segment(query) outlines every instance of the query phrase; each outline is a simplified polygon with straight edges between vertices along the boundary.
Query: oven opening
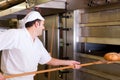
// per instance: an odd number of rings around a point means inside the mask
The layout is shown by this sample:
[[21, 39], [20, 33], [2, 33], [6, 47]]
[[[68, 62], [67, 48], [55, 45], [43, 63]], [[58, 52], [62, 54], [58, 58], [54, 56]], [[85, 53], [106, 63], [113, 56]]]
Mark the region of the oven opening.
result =
[[111, 52], [115, 52], [119, 53], [120, 51], [120, 45], [117, 45], [105, 44], [91, 43], [78, 43], [77, 46], [77, 50], [79, 53], [88, 54], [99, 56], [104, 56], [106, 53]]

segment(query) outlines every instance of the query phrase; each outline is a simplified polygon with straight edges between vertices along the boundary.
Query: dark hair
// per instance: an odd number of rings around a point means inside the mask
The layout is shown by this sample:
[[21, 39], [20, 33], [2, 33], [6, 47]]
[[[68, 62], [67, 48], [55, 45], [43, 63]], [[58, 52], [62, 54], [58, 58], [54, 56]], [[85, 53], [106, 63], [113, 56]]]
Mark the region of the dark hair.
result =
[[37, 21], [42, 21], [39, 19], [37, 19], [26, 23], [25, 26], [27, 28], [33, 26], [33, 24]]

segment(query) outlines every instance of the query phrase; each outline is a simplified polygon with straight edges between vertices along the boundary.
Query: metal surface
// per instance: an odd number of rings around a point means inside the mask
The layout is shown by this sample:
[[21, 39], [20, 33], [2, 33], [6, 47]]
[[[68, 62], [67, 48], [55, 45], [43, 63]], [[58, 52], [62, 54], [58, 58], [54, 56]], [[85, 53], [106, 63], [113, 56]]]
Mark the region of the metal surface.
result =
[[82, 41], [83, 42], [99, 43], [104, 44], [111, 44], [120, 45], [120, 41], [119, 43], [120, 38], [119, 33], [120, 35], [119, 31], [120, 33], [119, 25], [120, 27], [120, 9], [118, 9], [114, 8], [116, 9], [108, 10], [110, 9], [102, 11], [101, 10], [96, 12], [92, 11], [94, 12], [90, 11], [92, 12], [85, 12], [85, 13], [81, 15], [82, 22], [80, 22], [80, 26], [81, 26], [80, 28], [82, 31], [80, 38]]
[[108, 38], [120, 38], [120, 34], [119, 36], [120, 32], [120, 27], [118, 26], [107, 26], [103, 27], [81, 27], [82, 31], [82, 35], [80, 36], [85, 37], [96, 37], [97, 38], [98, 37], [103, 38], [107, 37]]
[[[80, 23], [85, 24], [97, 24], [95, 25], [96, 27], [98, 23], [98, 27], [99, 25], [102, 26], [103, 25], [104, 27], [104, 23], [106, 25], [113, 25], [111, 24], [115, 25], [115, 22], [118, 23], [120, 22], [120, 9], [115, 9], [109, 10], [110, 9], [102, 11], [94, 12], [89, 13], [91, 12], [87, 12], [81, 15], [82, 17], [82, 22]], [[85, 26], [89, 26], [90, 25], [87, 25]], [[91, 26], [95, 26], [93, 25], [92, 25]], [[120, 25], [119, 23], [118, 25]]]
[[50, 0], [52, 1], [49, 0], [49, 1], [45, 3], [46, 2], [42, 3], [38, 1], [38, 4], [37, 2], [35, 7], [46, 8], [51, 8], [55, 9], [53, 8], [58, 9], [65, 9], [65, 4], [66, 0]]
[[[73, 56], [75, 60], [79, 61], [77, 58], [78, 54], [77, 49], [78, 48], [77, 44], [80, 40], [79, 36], [81, 35], [81, 30], [79, 24], [81, 22], [80, 18], [81, 20], [81, 16], [79, 14], [85, 13], [84, 12], [84, 10], [76, 10], [74, 11], [74, 15], [73, 24], [74, 22], [73, 27], [74, 25], [73, 30]], [[78, 71], [79, 70], [74, 70], [74, 77], [73, 75], [74, 80], [81, 80], [80, 76], [76, 76], [79, 74]]]
[[68, 5], [67, 3], [67, 9], [70, 10], [83, 9], [88, 7], [88, 0], [67, 0]]

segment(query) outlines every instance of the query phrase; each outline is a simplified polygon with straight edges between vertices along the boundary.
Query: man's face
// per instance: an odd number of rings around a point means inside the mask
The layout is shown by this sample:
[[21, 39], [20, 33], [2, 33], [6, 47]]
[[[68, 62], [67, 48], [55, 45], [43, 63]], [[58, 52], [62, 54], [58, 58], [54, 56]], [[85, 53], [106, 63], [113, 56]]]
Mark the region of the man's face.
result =
[[44, 25], [44, 21], [40, 21], [39, 24], [38, 28], [37, 29], [38, 34], [37, 32], [38, 36], [41, 36], [44, 29], [45, 29]]

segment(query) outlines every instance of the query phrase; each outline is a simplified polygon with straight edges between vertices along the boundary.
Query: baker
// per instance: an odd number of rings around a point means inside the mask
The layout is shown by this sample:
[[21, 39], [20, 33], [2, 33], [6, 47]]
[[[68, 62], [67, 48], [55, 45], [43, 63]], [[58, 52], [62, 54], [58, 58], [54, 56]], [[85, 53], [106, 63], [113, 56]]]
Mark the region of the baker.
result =
[[[4, 75], [18, 74], [21, 73], [36, 71], [37, 69], [38, 64], [46, 64], [54, 66], [65, 65], [74, 65], [75, 67], [73, 68], [78, 69], [80, 68], [80, 62], [73, 60], [62, 60], [51, 57], [47, 51], [44, 47], [42, 43], [38, 37], [42, 35], [42, 31], [45, 29], [44, 24], [45, 20], [38, 11], [32, 11], [28, 13], [23, 20], [24, 20], [25, 28], [19, 29], [10, 29], [0, 34], [0, 50], [3, 50], [2, 58], [1, 63], [1, 69]], [[34, 76], [35, 75], [27, 75], [29, 76], [24, 76], [12, 78], [8, 78], [7, 80], [33, 80]], [[4, 76], [1, 73], [0, 76], [0, 80], [5, 80]]]

